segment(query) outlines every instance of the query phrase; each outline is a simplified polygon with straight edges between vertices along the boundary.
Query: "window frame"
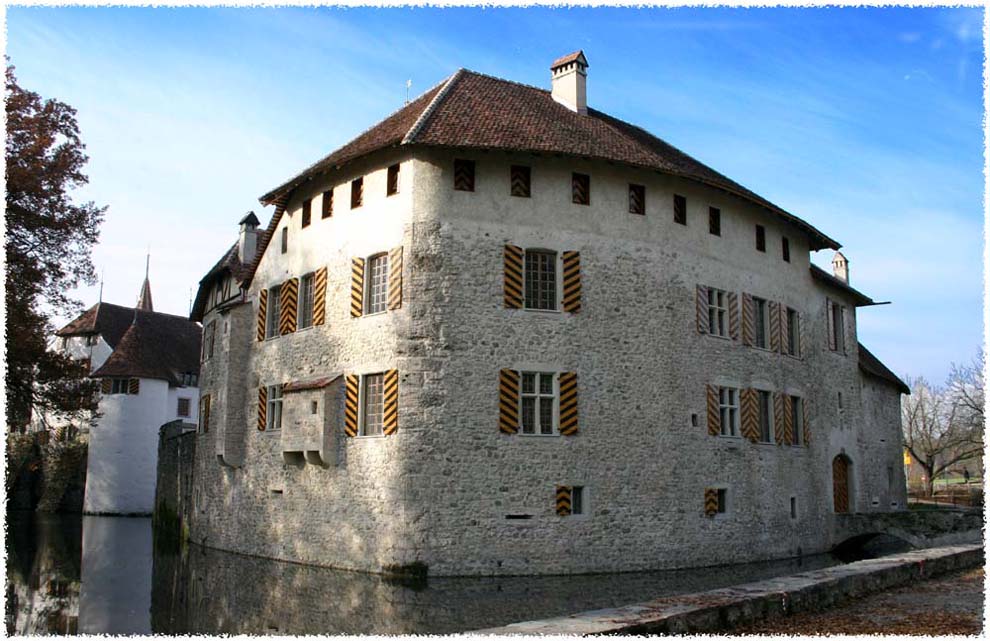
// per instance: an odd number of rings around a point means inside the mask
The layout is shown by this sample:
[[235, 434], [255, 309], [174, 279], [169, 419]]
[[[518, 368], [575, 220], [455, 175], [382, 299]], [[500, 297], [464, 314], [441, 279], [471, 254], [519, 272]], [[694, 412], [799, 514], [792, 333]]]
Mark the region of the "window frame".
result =
[[281, 284], [277, 284], [268, 288], [265, 328], [265, 340], [276, 338], [280, 336], [279, 325], [280, 308], [281, 304], [280, 297]]
[[708, 317], [708, 335], [724, 338], [729, 338], [728, 325], [729, 305], [728, 301], [729, 297], [727, 291], [713, 287], [707, 287]]
[[[530, 198], [532, 194], [532, 176], [531, 167], [527, 165], [510, 165], [510, 197]], [[525, 193], [517, 193], [513, 190], [513, 186], [517, 172], [525, 177]]]
[[782, 259], [786, 262], [790, 263], [791, 261], [790, 249], [789, 238], [783, 235], [781, 239], [782, 241], [781, 245], [782, 251]]
[[363, 182], [364, 176], [356, 177], [351, 181], [350, 208], [352, 210], [359, 208], [363, 206]]
[[[560, 436], [559, 429], [559, 376], [560, 372], [535, 369], [520, 370], [519, 387], [519, 399], [518, 404], [519, 426], [518, 435], [528, 437], [549, 437]], [[525, 432], [525, 399], [534, 399], [533, 424], [533, 432]], [[549, 432], [543, 432], [541, 409], [546, 401], [551, 404], [551, 426]], [[543, 392], [540, 383], [543, 376], [551, 376], [551, 393]], [[524, 392], [524, 382], [527, 375], [534, 376], [534, 383], [533, 392]]]
[[729, 502], [728, 487], [716, 487], [717, 507], [715, 515], [716, 517], [721, 516], [729, 515]]
[[[476, 192], [476, 163], [473, 159], [458, 158], [454, 158], [453, 187], [454, 191]], [[457, 176], [459, 168], [462, 168], [470, 174], [470, 183], [467, 188], [459, 188], [457, 182]]]
[[307, 329], [313, 327], [314, 297], [314, 292], [315, 272], [309, 272], [300, 277], [298, 299], [299, 302], [297, 310], [297, 330]]
[[129, 378], [113, 377], [111, 379], [111, 390], [108, 394], [112, 395], [123, 394], [128, 394]]
[[[384, 386], [384, 381], [385, 371], [365, 374], [360, 375], [359, 388], [359, 410], [358, 431], [356, 436], [359, 438], [381, 438], [385, 436], [384, 431], [384, 405], [385, 401]], [[368, 387], [370, 379], [378, 379], [380, 388], [378, 395], [378, 399], [380, 406], [378, 409], [378, 416], [379, 422], [377, 426], [378, 431], [374, 433], [368, 433], [368, 414], [369, 394]]]
[[[389, 252], [379, 252], [366, 258], [365, 262], [364, 285], [363, 315], [368, 316], [386, 313], [388, 309], [389, 271]], [[378, 261], [383, 261], [381, 288], [379, 292], [373, 277], [373, 272]], [[372, 309], [374, 298], [377, 293], [381, 294], [381, 309]]]
[[[740, 438], [739, 425], [740, 415], [740, 389], [735, 387], [727, 386], [718, 386], [719, 413], [719, 436], [726, 438]], [[728, 431], [726, 428], [726, 418], [728, 418]]]
[[717, 237], [721, 237], [721, 209], [710, 205], [709, 210], [709, 234]]
[[301, 221], [301, 228], [307, 228], [311, 223], [311, 217], [312, 219], [311, 211], [312, 199], [305, 199], [302, 204]]
[[324, 219], [332, 217], [333, 211], [333, 187], [328, 190], [323, 191], [321, 206], [321, 219]]
[[[572, 198], [571, 200], [572, 204], [576, 204], [584, 206], [591, 206], [590, 179], [590, 174], [586, 174], [578, 172], [572, 172], [571, 191]], [[584, 189], [585, 197], [583, 201], [577, 197], [578, 195], [574, 188], [582, 183], [584, 184]]]
[[764, 226], [756, 223], [755, 228], [755, 235], [756, 250], [759, 252], [766, 253], [766, 230]]
[[788, 355], [800, 358], [801, 353], [800, 326], [801, 321], [799, 312], [795, 309], [790, 307], [785, 307], [785, 316], [787, 323], [786, 347], [788, 351]]
[[282, 426], [283, 396], [283, 384], [267, 385], [265, 428], [265, 433], [276, 432], [281, 432]]
[[772, 392], [762, 389], [756, 389], [757, 397], [757, 414], [759, 430], [759, 443], [768, 444], [774, 444], [775, 429], [773, 407], [773, 399]]
[[[628, 213], [636, 215], [646, 215], [646, 189], [645, 185], [639, 184], [629, 183], [628, 188]], [[638, 192], [639, 209], [637, 210], [634, 206], [636, 203], [634, 197]]]
[[804, 427], [804, 398], [799, 396], [790, 395], [790, 408], [791, 414], [792, 436], [790, 446], [799, 447], [804, 445], [803, 433]]
[[386, 172], [386, 197], [390, 197], [399, 193], [400, 185], [400, 163], [395, 163], [388, 166]]
[[[547, 312], [561, 312], [561, 285], [560, 281], [561, 275], [560, 261], [562, 260], [561, 253], [554, 250], [542, 248], [526, 248], [523, 253], [523, 309], [528, 311]], [[531, 269], [540, 269], [532, 264], [531, 255], [549, 257], [549, 263], [553, 269], [552, 279], [548, 281], [537, 278], [537, 292], [531, 294], [530, 279]], [[541, 282], [552, 282], [553, 290], [552, 294], [551, 307], [536, 307], [530, 306], [531, 296], [536, 297], [538, 303], [540, 294], [545, 292], [539, 292]]]
[[208, 361], [213, 358], [214, 352], [216, 329], [216, 320], [211, 320], [204, 329], [203, 348], [203, 361]]
[[674, 223], [687, 226], [687, 200], [685, 196], [675, 193], [673, 196], [673, 217]]
[[[191, 399], [186, 397], [177, 397], [176, 416], [179, 417], [186, 418], [190, 417], [191, 411]], [[186, 411], [184, 414], [182, 411], [183, 403], [185, 403]]]
[[280, 244], [281, 254], [286, 254], [288, 250], [288, 225], [282, 227]]
[[766, 350], [770, 348], [769, 302], [766, 299], [752, 296], [754, 329], [753, 346], [757, 348]]

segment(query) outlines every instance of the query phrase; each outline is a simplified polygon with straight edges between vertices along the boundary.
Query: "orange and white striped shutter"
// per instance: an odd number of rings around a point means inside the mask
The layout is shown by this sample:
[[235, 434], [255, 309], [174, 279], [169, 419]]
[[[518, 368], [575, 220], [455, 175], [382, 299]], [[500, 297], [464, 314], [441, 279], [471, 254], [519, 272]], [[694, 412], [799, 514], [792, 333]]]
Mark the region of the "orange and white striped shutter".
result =
[[398, 427], [398, 397], [399, 377], [397, 369], [392, 369], [385, 372], [383, 384], [384, 389], [383, 410], [383, 434], [387, 436], [396, 434]]
[[580, 253], [576, 251], [565, 251], [563, 254], [563, 308], [565, 312], [574, 313], [578, 313], [581, 309], [582, 290], [580, 262]]
[[727, 298], [729, 309], [728, 308], [729, 328], [729, 335], [732, 340], [739, 340], [739, 321], [738, 298], [737, 294], [734, 292], [729, 292]]
[[708, 291], [709, 287], [702, 285], [696, 285], [696, 328], [698, 333], [703, 334], [707, 334], [709, 329]]
[[267, 386], [259, 386], [258, 391], [257, 420], [257, 429], [260, 431], [265, 431], [267, 426]]
[[503, 254], [503, 279], [504, 307], [514, 309], [521, 309], [523, 305], [523, 263], [524, 253], [522, 248], [509, 244], [505, 244]]
[[257, 340], [262, 342], [265, 338], [266, 332], [267, 303], [268, 291], [267, 289], [262, 289], [259, 293], [259, 303], [257, 321]]
[[322, 267], [315, 272], [313, 283], [313, 326], [319, 326], [325, 324], [326, 311], [327, 267]]
[[388, 259], [389, 269], [388, 292], [388, 310], [396, 310], [400, 308], [402, 303], [402, 282], [403, 260], [403, 247], [399, 246], [390, 250]]
[[356, 257], [352, 259], [351, 286], [351, 300], [350, 313], [351, 317], [361, 317], [363, 313], [364, 289], [364, 276], [365, 258]]
[[719, 393], [717, 385], [707, 385], [706, 395], [707, 423], [708, 435], [717, 436], [721, 433], [720, 416]]
[[517, 434], [519, 427], [519, 411], [520, 375], [518, 371], [510, 369], [501, 369], [499, 375], [499, 428], [502, 433], [509, 434]]
[[280, 292], [280, 309], [279, 332], [282, 336], [296, 331], [297, 325], [298, 285], [299, 278], [291, 278], [281, 285]]
[[559, 380], [560, 396], [559, 419], [559, 433], [566, 436], [577, 434], [578, 429], [578, 407], [577, 374], [573, 372], [565, 372], [560, 374]]

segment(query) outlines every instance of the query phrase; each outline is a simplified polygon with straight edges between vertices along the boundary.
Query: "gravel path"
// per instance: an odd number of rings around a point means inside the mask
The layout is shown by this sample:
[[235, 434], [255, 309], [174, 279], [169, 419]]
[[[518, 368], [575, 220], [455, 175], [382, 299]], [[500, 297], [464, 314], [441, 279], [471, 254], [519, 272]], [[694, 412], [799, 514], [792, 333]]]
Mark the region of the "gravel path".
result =
[[872, 595], [851, 603], [821, 612], [811, 612], [745, 626], [734, 630], [731, 634], [785, 634], [789, 635], [874, 634], [918, 635], [932, 636], [943, 635], [980, 635], [983, 627], [984, 569], [978, 568]]

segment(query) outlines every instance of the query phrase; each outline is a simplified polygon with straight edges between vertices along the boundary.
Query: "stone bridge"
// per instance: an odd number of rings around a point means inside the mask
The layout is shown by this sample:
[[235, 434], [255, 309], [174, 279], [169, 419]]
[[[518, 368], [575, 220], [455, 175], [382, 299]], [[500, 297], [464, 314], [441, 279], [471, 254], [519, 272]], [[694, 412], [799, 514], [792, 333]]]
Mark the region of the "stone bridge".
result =
[[888, 512], [836, 514], [833, 521], [831, 543], [832, 550], [849, 549], [862, 545], [878, 535], [885, 534], [905, 541], [916, 547], [930, 547], [940, 545], [950, 545], [981, 540], [981, 531], [983, 527], [983, 511], [976, 509], [962, 510], [909, 510]]

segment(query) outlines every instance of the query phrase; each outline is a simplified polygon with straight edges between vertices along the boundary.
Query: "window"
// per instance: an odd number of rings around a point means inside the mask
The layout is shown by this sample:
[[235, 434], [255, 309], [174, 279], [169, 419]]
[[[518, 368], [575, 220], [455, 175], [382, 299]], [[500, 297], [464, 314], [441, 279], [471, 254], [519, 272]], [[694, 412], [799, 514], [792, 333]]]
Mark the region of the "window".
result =
[[208, 360], [213, 357], [216, 328], [216, 322], [211, 320], [204, 329], [204, 337], [203, 346], [204, 360]]
[[177, 416], [182, 417], [190, 417], [190, 399], [181, 397], [177, 399]]
[[673, 197], [674, 215], [674, 222], [682, 225], [686, 225], [686, 198], [683, 196], [675, 194]]
[[720, 219], [720, 208], [710, 207], [709, 210], [709, 230], [711, 235], [721, 236]]
[[571, 486], [571, 515], [581, 515], [585, 514], [585, 488], [582, 486]]
[[791, 445], [801, 445], [804, 425], [803, 400], [799, 397], [791, 396], [791, 413], [792, 435]]
[[789, 239], [786, 237], [782, 237], [782, 257], [785, 262], [790, 262], [790, 254]]
[[720, 432], [722, 436], [737, 436], [738, 432], [738, 415], [739, 411], [738, 396], [738, 389], [725, 387], [719, 387], [720, 424], [721, 428]]
[[757, 251], [764, 252], [766, 251], [766, 239], [765, 228], [761, 225], [756, 225], [756, 247]]
[[322, 200], [321, 217], [324, 219], [332, 216], [333, 206], [333, 190], [323, 191]]
[[279, 335], [280, 297], [280, 285], [269, 288], [267, 299], [266, 338], [274, 337]]
[[787, 354], [794, 356], [800, 356], [800, 320], [798, 312], [791, 308], [786, 308], [787, 328]]
[[526, 250], [524, 270], [525, 278], [525, 309], [557, 310], [556, 282], [556, 266], [557, 258], [555, 252], [542, 250]]
[[383, 431], [384, 399], [383, 389], [384, 373], [364, 375], [362, 415], [360, 434], [366, 436], [382, 435]]
[[727, 312], [727, 296], [725, 291], [709, 287], [708, 294], [709, 334], [723, 337], [727, 336], [727, 324], [726, 320]]
[[308, 273], [301, 278], [299, 296], [298, 321], [297, 325], [299, 329], [310, 327], [313, 325], [313, 308], [314, 286], [314, 273]]
[[283, 227], [281, 233], [281, 253], [283, 254], [287, 253], [288, 245], [288, 227]]
[[844, 308], [840, 305], [832, 303], [831, 307], [833, 340], [831, 342], [834, 351], [841, 352], [845, 352], [844, 312]]
[[400, 165], [397, 163], [388, 167], [387, 172], [387, 184], [386, 195], [391, 196], [397, 194], [399, 190], [399, 179]]
[[187, 372], [182, 374], [182, 386], [189, 386], [193, 387], [197, 386], [198, 382], [198, 374], [189, 372]]
[[790, 519], [797, 519], [797, 502], [796, 497], [791, 496], [790, 499]]
[[314, 400], [315, 401], [311, 401], [310, 406], [311, 415], [316, 415], [318, 412], [318, 402]]
[[586, 205], [590, 205], [590, 176], [585, 174], [576, 173], [572, 173], [572, 202], [575, 204]]
[[267, 391], [267, 398], [266, 431], [271, 430], [281, 430], [282, 406], [282, 384], [268, 386]]
[[631, 184], [629, 186], [628, 197], [629, 213], [634, 214], [645, 215], [645, 186], [641, 185]]
[[716, 513], [723, 514], [727, 513], [727, 489], [723, 488], [719, 488], [717, 491], [717, 508]]
[[760, 428], [760, 442], [769, 443], [773, 442], [773, 432], [771, 402], [771, 395], [769, 391], [757, 390], [758, 396], [759, 430]]
[[473, 160], [459, 159], [454, 159], [454, 190], [474, 192], [475, 188], [475, 163]]
[[128, 385], [129, 379], [125, 378], [112, 378], [111, 381], [111, 387], [110, 394], [128, 394]]
[[556, 433], [555, 426], [555, 374], [544, 372], [522, 372], [521, 400], [522, 406], [522, 434], [535, 435], [552, 435]]
[[350, 202], [351, 210], [362, 206], [363, 202], [363, 177], [354, 179], [351, 183], [351, 204]]
[[510, 169], [510, 195], [516, 197], [531, 197], [531, 168], [527, 166], [512, 165]]
[[310, 225], [311, 221], [311, 199], [308, 199], [303, 202], [301, 220], [301, 227], [304, 228]]
[[767, 301], [764, 299], [753, 297], [753, 314], [755, 329], [755, 346], [764, 349], [768, 348], [769, 329], [768, 324]]
[[366, 270], [366, 291], [365, 314], [384, 313], [387, 309], [388, 269], [388, 254], [382, 253], [368, 259]]

